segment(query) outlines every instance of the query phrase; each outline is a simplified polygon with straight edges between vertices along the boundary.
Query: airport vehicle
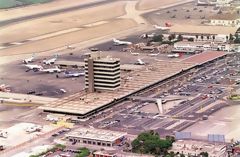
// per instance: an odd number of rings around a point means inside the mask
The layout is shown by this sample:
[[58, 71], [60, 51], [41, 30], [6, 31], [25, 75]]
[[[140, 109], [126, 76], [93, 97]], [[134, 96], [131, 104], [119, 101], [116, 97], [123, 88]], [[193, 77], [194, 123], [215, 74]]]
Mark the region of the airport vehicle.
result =
[[140, 59], [139, 58], [135, 64], [138, 65], [145, 65], [145, 62], [144, 62]]
[[5, 138], [9, 137], [8, 136], [8, 132], [6, 131], [0, 130], [0, 137]]
[[38, 125], [35, 125], [31, 126], [25, 129], [27, 130], [24, 130], [28, 133], [38, 132], [42, 130], [42, 126]]
[[134, 56], [138, 56], [140, 54], [138, 53], [131, 52], [132, 55]]
[[83, 72], [71, 72], [67, 71], [63, 74], [67, 77], [78, 77], [83, 76], [86, 74]]
[[150, 53], [152, 54], [148, 54], [148, 56], [154, 57], [160, 54], [161, 53]]
[[58, 55], [57, 53], [53, 58], [47, 60], [43, 60], [43, 63], [47, 65], [49, 65], [54, 64], [57, 59]]
[[0, 91], [5, 92], [10, 92], [11, 90], [9, 85], [1, 84], [0, 87]]
[[154, 25], [153, 24], [154, 28], [159, 29], [164, 31], [165, 30], [170, 30], [170, 27], [162, 27], [158, 25]]
[[145, 39], [148, 38], [153, 38], [155, 35], [155, 33], [148, 34], [144, 33], [146, 34], [142, 34], [140, 37]]
[[38, 71], [42, 71], [41, 72], [53, 73], [57, 72], [58, 73], [62, 72], [61, 68], [60, 70], [58, 66], [57, 66], [54, 68], [43, 69], [43, 68]]
[[166, 56], [169, 58], [177, 58], [181, 56], [177, 53], [173, 54], [170, 54]]
[[113, 38], [114, 45], [118, 46], [123, 45], [132, 45], [132, 42], [126, 41], [117, 40], [116, 38]]
[[59, 121], [59, 118], [57, 117], [55, 117], [51, 115], [47, 115], [46, 118], [47, 121], [55, 122]]
[[33, 55], [29, 58], [24, 59], [23, 62], [23, 63], [27, 64], [31, 62], [33, 62], [34, 58], [35, 58], [35, 54], [31, 54]]
[[39, 71], [39, 70], [44, 68], [40, 65], [28, 64], [24, 65], [29, 69], [25, 72], [31, 71], [29, 70], [33, 70], [35, 72]]

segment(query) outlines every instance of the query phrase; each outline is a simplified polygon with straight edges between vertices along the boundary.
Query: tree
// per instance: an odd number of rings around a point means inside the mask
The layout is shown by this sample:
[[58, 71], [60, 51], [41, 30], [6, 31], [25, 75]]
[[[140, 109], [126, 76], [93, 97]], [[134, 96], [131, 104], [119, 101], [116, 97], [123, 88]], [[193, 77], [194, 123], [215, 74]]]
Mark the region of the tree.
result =
[[200, 156], [204, 157], [208, 157], [208, 153], [206, 152], [202, 152], [201, 151]]
[[196, 35], [195, 36], [197, 41], [199, 36], [197, 35]]
[[154, 42], [162, 42], [163, 38], [163, 35], [156, 35], [158, 36], [154, 36], [152, 40]]
[[212, 36], [213, 42], [215, 39], [215, 35]]
[[193, 42], [194, 40], [194, 38], [188, 38], [188, 41]]
[[183, 37], [180, 33], [177, 38], [179, 40], [177, 41], [182, 41], [183, 39]]
[[207, 36], [207, 40], [211, 39], [210, 38], [210, 36]]
[[234, 40], [234, 37], [231, 33], [229, 36], [229, 40], [232, 41]]
[[201, 37], [202, 42], [204, 37], [202, 34]]
[[168, 148], [172, 146], [172, 141], [171, 141], [168, 139], [160, 139], [158, 133], [152, 130], [148, 132], [144, 132], [138, 135], [138, 137], [134, 140], [133, 140], [131, 144], [132, 146], [132, 151], [136, 153], [151, 154], [158, 155], [162, 154], [167, 153]]
[[89, 149], [85, 148], [87, 147], [81, 147], [83, 148], [79, 148], [80, 152], [80, 153], [77, 154], [76, 157], [85, 157], [89, 155], [90, 153]]

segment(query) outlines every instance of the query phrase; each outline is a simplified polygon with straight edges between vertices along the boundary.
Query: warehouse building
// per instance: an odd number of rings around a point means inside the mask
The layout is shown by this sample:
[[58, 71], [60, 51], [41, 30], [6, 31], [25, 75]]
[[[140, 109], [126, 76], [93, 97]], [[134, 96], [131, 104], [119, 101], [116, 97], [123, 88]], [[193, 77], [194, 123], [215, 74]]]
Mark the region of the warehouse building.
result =
[[113, 131], [100, 129], [92, 128], [81, 128], [67, 134], [66, 135], [66, 139], [67, 139], [71, 142], [87, 144], [101, 146], [107, 147], [111, 147], [117, 145], [121, 145], [121, 143], [123, 143], [127, 134], [128, 133], [123, 132]]

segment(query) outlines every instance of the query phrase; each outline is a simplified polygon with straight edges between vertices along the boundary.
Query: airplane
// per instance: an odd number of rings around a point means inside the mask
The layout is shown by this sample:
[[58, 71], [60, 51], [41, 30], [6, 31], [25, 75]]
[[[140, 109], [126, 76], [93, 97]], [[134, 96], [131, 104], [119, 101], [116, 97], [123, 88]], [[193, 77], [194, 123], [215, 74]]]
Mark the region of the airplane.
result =
[[138, 65], [145, 65], [145, 62], [144, 62], [140, 59], [139, 58], [135, 64]]
[[166, 56], [169, 58], [177, 58], [181, 56], [177, 53], [175, 54], [170, 54]]
[[48, 60], [43, 60], [43, 63], [47, 65], [54, 64], [57, 59], [58, 55], [56, 54], [54, 57]]
[[170, 30], [170, 28], [168, 27], [162, 27], [157, 25], [153, 25], [154, 27], [154, 28], [162, 30]]
[[144, 38], [146, 39], [147, 38], [152, 38], [156, 35], [154, 34], [156, 33], [146, 34], [147, 33], [143, 34], [139, 37]]
[[35, 54], [31, 54], [33, 55], [29, 58], [24, 59], [23, 62], [23, 63], [27, 64], [34, 61], [32, 60], [35, 58]]
[[0, 137], [5, 138], [9, 137], [8, 136], [8, 132], [6, 131], [4, 131], [0, 130]]
[[113, 39], [114, 45], [118, 45], [116, 46], [123, 45], [132, 45], [132, 42], [124, 41], [118, 40], [114, 38]]
[[35, 72], [39, 71], [39, 70], [44, 68], [40, 65], [28, 64], [26, 65], [25, 66], [29, 69], [25, 72], [29, 72], [27, 71], [33, 70]]
[[138, 53], [131, 52], [132, 55], [134, 56], [138, 56], [140, 54]]
[[152, 54], [148, 54], [148, 56], [154, 57], [160, 54], [161, 53], [150, 53]]
[[67, 71], [63, 74], [67, 77], [78, 77], [83, 76], [86, 74], [83, 72], [71, 72]]
[[34, 125], [32, 126], [31, 126], [25, 129], [26, 132], [29, 133], [37, 132], [38, 130], [38, 132], [42, 130], [42, 126], [38, 125]]
[[38, 71], [44, 72], [51, 73], [57, 72], [58, 73], [62, 72], [62, 70], [57, 67], [59, 66], [57, 66], [54, 68], [43, 69], [43, 68]]

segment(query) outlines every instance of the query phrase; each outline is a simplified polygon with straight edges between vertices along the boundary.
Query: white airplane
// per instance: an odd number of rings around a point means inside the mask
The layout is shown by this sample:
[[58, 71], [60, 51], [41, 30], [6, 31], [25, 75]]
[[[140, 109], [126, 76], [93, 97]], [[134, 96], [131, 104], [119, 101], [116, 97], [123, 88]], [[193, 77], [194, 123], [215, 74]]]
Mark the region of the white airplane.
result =
[[118, 40], [114, 38], [113, 39], [114, 45], [118, 45], [116, 46], [121, 45], [131, 45], [132, 43], [133, 42], [125, 41]]
[[156, 33], [146, 34], [147, 33], [143, 34], [139, 37], [144, 38], [152, 38], [156, 35], [154, 34]]
[[175, 54], [170, 54], [166, 56], [169, 58], [177, 58], [181, 56], [177, 53]]
[[4, 131], [0, 130], [0, 137], [5, 138], [9, 137], [8, 136], [8, 132], [6, 131]]
[[55, 55], [54, 57], [48, 60], [43, 60], [43, 63], [47, 65], [54, 64], [57, 59], [58, 55]]
[[131, 52], [132, 55], [134, 56], [138, 56], [140, 54], [138, 53]]
[[31, 54], [33, 55], [29, 58], [24, 59], [23, 62], [23, 63], [27, 64], [34, 61], [32, 60], [35, 58], [35, 54]]
[[78, 77], [83, 76], [86, 74], [83, 72], [71, 72], [67, 71], [63, 74], [67, 77]]
[[40, 72], [54, 73], [56, 72], [59, 73], [63, 71], [57, 67], [59, 66], [57, 66], [53, 68], [43, 69], [43, 68], [38, 71], [42, 71]]
[[26, 129], [25, 131], [29, 133], [37, 132], [38, 130], [38, 132], [42, 130], [42, 126], [38, 125], [35, 125], [31, 126], [27, 128]]
[[153, 28], [159, 29], [164, 31], [165, 30], [170, 30], [170, 27], [163, 27], [156, 25], [152, 25], [155, 27]]
[[33, 70], [35, 72], [41, 70], [39, 69], [43, 69], [44, 68], [40, 65], [28, 64], [24, 65], [29, 69], [25, 72], [29, 72], [27, 71]]
[[138, 65], [145, 65], [145, 62], [144, 62], [140, 59], [139, 58], [135, 64]]
[[152, 54], [148, 54], [148, 56], [154, 57], [159, 55], [161, 53], [150, 53]]

